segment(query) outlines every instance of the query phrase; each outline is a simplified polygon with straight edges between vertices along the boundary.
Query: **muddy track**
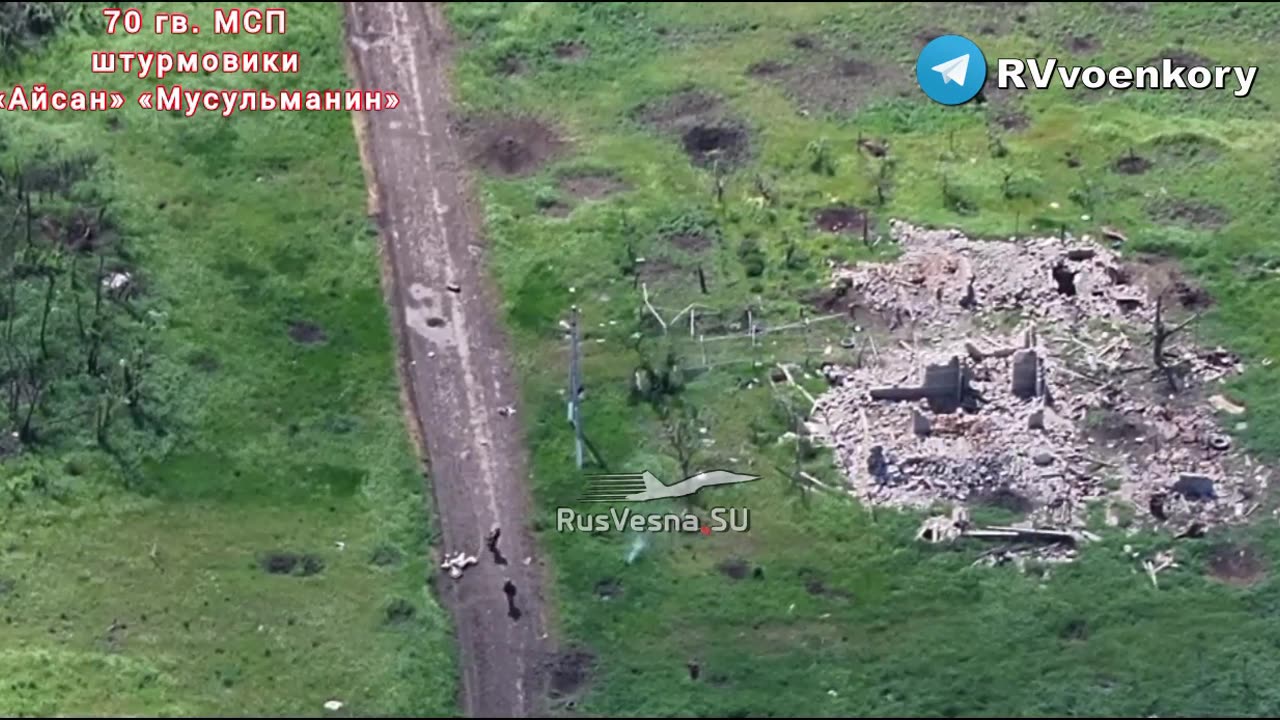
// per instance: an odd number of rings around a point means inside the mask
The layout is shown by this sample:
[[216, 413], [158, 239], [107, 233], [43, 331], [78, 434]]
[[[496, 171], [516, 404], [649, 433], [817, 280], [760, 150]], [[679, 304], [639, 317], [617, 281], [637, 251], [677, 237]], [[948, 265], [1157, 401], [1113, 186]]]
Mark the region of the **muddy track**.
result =
[[[397, 110], [360, 114], [357, 129], [374, 212], [383, 240], [384, 286], [396, 326], [405, 401], [428, 458], [445, 553], [464, 551], [480, 560], [456, 580], [441, 572], [435, 581], [442, 599], [453, 614], [461, 668], [461, 707], [466, 714], [477, 717], [529, 716], [544, 713], [547, 647], [540, 561], [527, 521], [531, 508], [526, 453], [517, 417], [498, 410], [518, 404], [514, 373], [484, 259], [484, 247], [455, 136], [449, 124], [449, 33], [437, 3], [349, 2], [345, 5], [349, 59], [358, 87], [396, 92], [402, 100]], [[502, 528], [498, 546], [506, 564], [500, 564], [486, 547], [486, 537], [494, 527]], [[507, 592], [515, 588], [514, 613]]]

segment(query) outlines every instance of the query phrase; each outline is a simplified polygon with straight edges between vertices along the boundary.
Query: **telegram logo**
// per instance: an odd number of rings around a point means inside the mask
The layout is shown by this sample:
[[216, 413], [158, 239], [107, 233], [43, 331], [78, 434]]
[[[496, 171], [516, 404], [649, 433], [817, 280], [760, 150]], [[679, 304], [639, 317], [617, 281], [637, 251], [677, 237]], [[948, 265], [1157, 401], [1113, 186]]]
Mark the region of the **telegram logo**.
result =
[[934, 101], [946, 105], [958, 105], [969, 101], [982, 89], [987, 73], [987, 64], [984, 56], [976, 44], [966, 38], [956, 35], [945, 35], [932, 40], [922, 50], [916, 64], [917, 80], [925, 94]]

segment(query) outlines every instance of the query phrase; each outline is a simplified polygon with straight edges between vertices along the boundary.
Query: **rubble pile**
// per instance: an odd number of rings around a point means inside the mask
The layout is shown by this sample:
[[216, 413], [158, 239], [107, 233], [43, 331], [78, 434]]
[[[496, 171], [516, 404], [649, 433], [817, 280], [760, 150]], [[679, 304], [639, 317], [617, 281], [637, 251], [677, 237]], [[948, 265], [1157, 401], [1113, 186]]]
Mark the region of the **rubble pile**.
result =
[[[1169, 293], [1144, 281], [1113, 251], [1087, 237], [1039, 238], [1018, 242], [972, 240], [952, 230], [922, 230], [897, 221], [890, 227], [903, 252], [895, 263], [865, 263], [835, 271], [835, 289], [855, 299], [854, 312], [880, 319], [887, 332], [857, 332], [849, 363], [823, 365], [831, 388], [814, 402], [814, 437], [834, 448], [854, 494], [869, 503], [922, 508], [938, 503], [1000, 505], [1026, 514], [1030, 522], [1047, 527], [1082, 527], [1092, 501], [1107, 500], [1108, 523], [1119, 524], [1126, 515], [1146, 524], [1166, 524], [1180, 532], [1246, 517], [1256, 508], [1268, 474], [1223, 435], [1217, 417], [1242, 413], [1245, 409], [1222, 396], [1219, 383], [1243, 370], [1238, 358], [1225, 350], [1197, 348], [1189, 341], [1195, 316], [1169, 300]], [[1160, 335], [1158, 356], [1152, 340]]]

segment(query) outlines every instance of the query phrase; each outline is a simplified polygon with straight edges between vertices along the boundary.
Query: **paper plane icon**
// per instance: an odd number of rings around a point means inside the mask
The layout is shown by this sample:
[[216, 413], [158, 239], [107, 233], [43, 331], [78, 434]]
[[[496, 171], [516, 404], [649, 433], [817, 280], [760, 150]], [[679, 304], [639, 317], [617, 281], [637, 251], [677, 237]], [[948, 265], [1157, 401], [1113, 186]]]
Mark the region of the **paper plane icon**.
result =
[[932, 70], [941, 74], [944, 81], [944, 85], [954, 81], [959, 85], [963, 86], [965, 82], [970, 57], [969, 53], [942, 63], [931, 68]]

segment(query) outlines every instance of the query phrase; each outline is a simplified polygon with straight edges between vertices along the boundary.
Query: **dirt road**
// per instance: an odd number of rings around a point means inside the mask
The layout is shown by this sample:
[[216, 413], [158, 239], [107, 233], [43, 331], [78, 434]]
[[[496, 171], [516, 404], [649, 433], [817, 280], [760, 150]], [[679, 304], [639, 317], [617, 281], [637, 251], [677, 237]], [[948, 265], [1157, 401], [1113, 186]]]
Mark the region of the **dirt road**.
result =
[[[396, 91], [402, 101], [396, 110], [363, 114], [357, 122], [373, 205], [383, 237], [387, 296], [396, 322], [406, 394], [427, 452], [446, 553], [464, 551], [480, 560], [459, 579], [438, 578], [442, 598], [454, 614], [462, 676], [462, 710], [473, 717], [533, 716], [544, 711], [546, 650], [540, 562], [526, 522], [530, 506], [527, 464], [518, 418], [499, 410], [518, 405], [514, 374], [498, 317], [498, 303], [487, 279], [478, 213], [472, 208], [459, 146], [449, 124], [449, 37], [440, 6], [434, 3], [350, 2], [344, 4], [351, 61], [359, 88]], [[494, 527], [501, 527], [498, 547], [507, 562], [500, 565], [486, 547], [486, 537]], [[514, 589], [515, 614], [509, 609], [509, 592]]]

